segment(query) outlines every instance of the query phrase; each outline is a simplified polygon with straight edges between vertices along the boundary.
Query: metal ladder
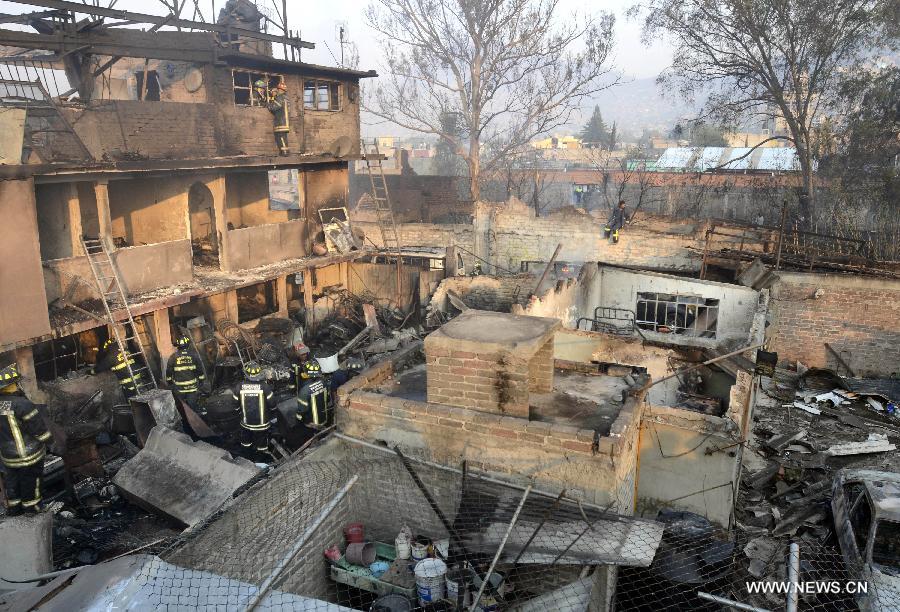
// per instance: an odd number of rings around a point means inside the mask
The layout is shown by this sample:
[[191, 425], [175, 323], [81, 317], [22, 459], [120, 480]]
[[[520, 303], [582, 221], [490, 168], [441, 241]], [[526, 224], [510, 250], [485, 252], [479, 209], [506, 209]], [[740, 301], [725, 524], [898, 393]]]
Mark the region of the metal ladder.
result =
[[383, 247], [386, 251], [395, 253], [397, 261], [398, 289], [402, 276], [402, 251], [392, 206], [382, 164], [382, 156], [378, 148], [377, 139], [373, 139], [371, 143], [367, 143], [365, 139], [361, 139], [361, 150], [372, 188], [371, 194], [373, 199], [377, 222], [381, 234]]
[[[135, 385], [136, 395], [158, 388], [155, 376], [149, 366], [149, 360], [132, 314], [116, 268], [102, 240], [82, 238], [82, 243], [102, 302], [119, 351], [126, 356], [125, 362], [127, 370]], [[126, 317], [118, 322], [113, 314], [114, 307], [124, 309]], [[133, 342], [139, 349], [135, 352], [131, 352], [128, 342]], [[135, 366], [131, 366], [131, 360], [136, 357], [141, 357], [141, 362], [135, 361]], [[139, 373], [140, 379], [134, 379]], [[124, 328], [124, 334], [119, 328]]]

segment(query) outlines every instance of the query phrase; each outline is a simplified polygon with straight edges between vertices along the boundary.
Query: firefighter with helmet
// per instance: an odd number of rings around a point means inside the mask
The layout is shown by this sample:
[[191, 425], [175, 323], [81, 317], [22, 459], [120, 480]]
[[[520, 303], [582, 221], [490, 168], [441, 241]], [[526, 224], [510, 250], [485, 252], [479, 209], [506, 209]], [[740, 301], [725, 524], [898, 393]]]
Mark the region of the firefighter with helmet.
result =
[[112, 371], [118, 380], [126, 400], [136, 396], [143, 377], [141, 370], [145, 369], [143, 363], [135, 358], [137, 354], [127, 355], [117, 348], [115, 339], [109, 338], [102, 346], [103, 354], [91, 370], [94, 374], [106, 371]]
[[201, 416], [205, 416], [205, 409], [199, 404], [200, 387], [205, 378], [202, 365], [191, 351], [191, 339], [186, 335], [182, 335], [176, 340], [177, 352], [170, 359], [167, 366], [166, 380], [175, 395], [191, 408], [195, 412]]
[[244, 365], [244, 380], [233, 388], [232, 393], [233, 398], [237, 403], [237, 409], [240, 413], [241, 436], [240, 441], [242, 447], [249, 448], [253, 447], [260, 452], [267, 452], [269, 448], [269, 433], [273, 393], [271, 386], [265, 381], [261, 366], [252, 360]]
[[328, 393], [322, 375], [321, 367], [317, 360], [311, 359], [301, 364], [294, 364], [295, 378], [295, 387], [297, 391], [297, 410], [296, 417], [298, 421], [310, 427], [316, 428], [325, 426], [329, 420], [328, 401]]
[[51, 436], [39, 414], [37, 405], [31, 402], [19, 388], [20, 377], [16, 364], [12, 363], [0, 371], [0, 457], [5, 471], [4, 484], [7, 501], [7, 516], [14, 516], [27, 512], [35, 513], [40, 511], [41, 493], [41, 477], [43, 473], [44, 458]]

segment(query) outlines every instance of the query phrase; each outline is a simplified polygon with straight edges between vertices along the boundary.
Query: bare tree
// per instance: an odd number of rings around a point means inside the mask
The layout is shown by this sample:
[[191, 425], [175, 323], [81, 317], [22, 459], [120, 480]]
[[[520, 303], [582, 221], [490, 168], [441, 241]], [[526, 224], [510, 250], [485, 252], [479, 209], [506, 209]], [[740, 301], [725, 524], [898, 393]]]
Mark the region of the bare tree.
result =
[[813, 213], [814, 123], [834, 97], [843, 69], [852, 65], [882, 43], [886, 14], [893, 0], [648, 0], [646, 5], [633, 8], [631, 14], [643, 14], [645, 39], [650, 40], [660, 35], [669, 35], [675, 44], [673, 66], [659, 78], [665, 84], [679, 87], [682, 94], [690, 100], [705, 94], [704, 114], [724, 125], [735, 125], [742, 118], [756, 117], [783, 120], [786, 125], [786, 138], [796, 147], [803, 183], [800, 211], [808, 223]]
[[624, 200], [632, 205], [630, 211], [629, 219], [633, 219], [637, 212], [646, 206], [656, 203], [660, 200], [660, 195], [656, 180], [657, 174], [647, 170], [644, 161], [630, 160], [628, 154], [624, 157], [614, 155], [609, 151], [594, 149], [587, 154], [587, 158], [592, 166], [604, 177], [602, 193], [608, 209], [612, 210], [618, 202]]
[[[365, 101], [366, 110], [399, 126], [422, 133], [436, 135], [467, 163], [471, 197], [479, 200], [481, 173], [493, 170], [500, 159], [537, 136], [568, 123], [585, 98], [614, 84], [607, 62], [611, 44], [614, 19], [610, 14], [560, 20], [556, 16], [559, 0], [374, 0], [367, 13], [368, 22], [381, 36], [389, 74], [379, 79]], [[448, 113], [459, 117], [459, 132], [454, 134], [442, 129]], [[495, 146], [483, 147], [490, 142], [503, 144]]]

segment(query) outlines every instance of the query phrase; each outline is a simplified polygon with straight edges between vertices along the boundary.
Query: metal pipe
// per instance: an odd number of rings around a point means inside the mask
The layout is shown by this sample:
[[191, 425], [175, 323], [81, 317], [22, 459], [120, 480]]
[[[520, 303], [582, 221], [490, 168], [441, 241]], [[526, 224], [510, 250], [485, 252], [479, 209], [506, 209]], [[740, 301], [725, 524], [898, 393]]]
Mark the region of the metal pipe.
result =
[[539, 290], [544, 281], [553, 267], [557, 258], [562, 247], [562, 243], [558, 243], [553, 254], [550, 259], [535, 287], [531, 295], [538, 295]]
[[739, 610], [742, 610], [750, 612], [771, 612], [770, 610], [756, 607], [731, 600], [707, 593], [698, 591], [697, 595], [699, 598], [735, 608]]
[[799, 544], [795, 542], [791, 542], [789, 550], [788, 567], [788, 590], [786, 606], [786, 612], [797, 612], [798, 607], [799, 593], [797, 586], [799, 581], [800, 567], [800, 559]]
[[762, 342], [745, 347], [697, 364], [688, 367], [659, 379], [648, 384], [641, 388], [641, 391], [645, 390], [662, 382], [670, 379], [703, 366], [709, 365], [726, 359], [753, 349], [760, 348], [764, 346], [767, 342]]
[[559, 506], [561, 501], [565, 495], [567, 489], [563, 489], [557, 497], [553, 505], [548, 508], [543, 517], [517, 555], [513, 562], [514, 567], [517, 564], [527, 549], [533, 541], [546, 522], [556, 510]]
[[510, 535], [513, 528], [517, 521], [523, 507], [532, 489], [530, 484], [525, 490], [517, 508], [489, 567], [484, 577], [483, 577], [481, 586], [469, 610], [472, 612], [477, 608], [483, 595], [485, 589], [488, 585], [491, 577]]
[[318, 528], [332, 513], [337, 505], [344, 497], [358, 480], [358, 475], [354, 475], [324, 508], [320, 512], [314, 521], [294, 543], [290, 549], [281, 559], [267, 578], [260, 586], [258, 591], [245, 608], [245, 612], [252, 612], [261, 602], [275, 582], [288, 565], [299, 552], [302, 547], [313, 535]]

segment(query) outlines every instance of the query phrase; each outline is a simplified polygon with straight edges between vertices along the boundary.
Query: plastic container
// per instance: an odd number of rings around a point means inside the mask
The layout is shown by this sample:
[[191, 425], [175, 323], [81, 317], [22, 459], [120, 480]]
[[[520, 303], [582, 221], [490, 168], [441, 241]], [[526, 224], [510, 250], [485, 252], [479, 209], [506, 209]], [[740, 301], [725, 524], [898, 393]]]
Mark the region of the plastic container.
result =
[[390, 569], [390, 565], [387, 561], [381, 560], [377, 560], [369, 565], [369, 569], [372, 574], [373, 578], [379, 578]]
[[369, 567], [376, 559], [376, 549], [374, 544], [368, 542], [364, 543], [357, 543], [348, 544], [345, 554], [346, 560], [351, 564], [365, 567]]
[[413, 561], [418, 562], [428, 557], [428, 549], [430, 542], [428, 539], [418, 535], [411, 543], [411, 557]]
[[360, 543], [365, 541], [365, 531], [363, 523], [348, 523], [343, 530], [345, 540], [348, 545], [354, 543]]
[[414, 609], [411, 600], [400, 594], [392, 593], [380, 597], [374, 601], [370, 608], [370, 612], [410, 612]]
[[414, 570], [419, 601], [422, 606], [438, 601], [444, 598], [445, 592], [447, 567], [445, 563], [438, 559], [428, 558], [418, 562]]
[[409, 533], [405, 528], [400, 531], [395, 540], [395, 544], [396, 554], [398, 559], [409, 559], [411, 554], [411, 538]]

